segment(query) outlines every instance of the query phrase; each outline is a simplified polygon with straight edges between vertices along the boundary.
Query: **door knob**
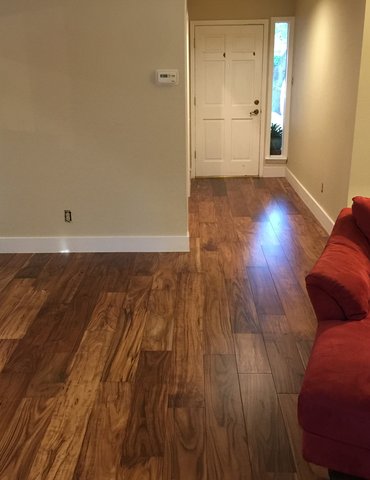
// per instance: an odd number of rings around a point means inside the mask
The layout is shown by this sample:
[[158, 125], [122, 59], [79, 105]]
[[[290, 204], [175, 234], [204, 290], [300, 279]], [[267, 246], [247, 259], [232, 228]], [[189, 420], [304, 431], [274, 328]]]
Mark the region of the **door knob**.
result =
[[252, 116], [255, 116], [259, 114], [259, 109], [255, 109], [254, 111], [250, 112], [251, 117]]

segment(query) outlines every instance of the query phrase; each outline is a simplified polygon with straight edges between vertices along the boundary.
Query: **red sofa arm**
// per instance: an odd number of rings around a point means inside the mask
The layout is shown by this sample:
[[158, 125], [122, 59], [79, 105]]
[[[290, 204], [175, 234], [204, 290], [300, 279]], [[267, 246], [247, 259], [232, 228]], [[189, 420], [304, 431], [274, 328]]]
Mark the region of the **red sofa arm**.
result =
[[328, 295], [326, 291], [314, 285], [307, 285], [308, 294], [315, 312], [316, 316], [319, 321], [324, 320], [346, 320], [346, 317], [343, 311], [334, 298]]
[[322, 254], [306, 278], [306, 287], [318, 320], [360, 320], [367, 316], [369, 309], [370, 283], [369, 277], [370, 269], [370, 244], [366, 238], [357, 226], [350, 209], [343, 209], [336, 222], [332, 233]]

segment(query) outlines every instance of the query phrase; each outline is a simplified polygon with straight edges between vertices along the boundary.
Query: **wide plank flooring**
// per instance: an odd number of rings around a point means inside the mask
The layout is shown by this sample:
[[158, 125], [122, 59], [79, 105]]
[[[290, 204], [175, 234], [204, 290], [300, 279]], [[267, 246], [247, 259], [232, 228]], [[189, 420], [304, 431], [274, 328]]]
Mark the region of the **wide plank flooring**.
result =
[[200, 179], [193, 181], [189, 206], [190, 252], [161, 254], [66, 254], [0, 255], [0, 480], [315, 480], [328, 478], [325, 470], [305, 463], [301, 455], [301, 434], [296, 418], [297, 398], [316, 328], [316, 320], [304, 287], [304, 278], [323, 248], [328, 237], [284, 179]]

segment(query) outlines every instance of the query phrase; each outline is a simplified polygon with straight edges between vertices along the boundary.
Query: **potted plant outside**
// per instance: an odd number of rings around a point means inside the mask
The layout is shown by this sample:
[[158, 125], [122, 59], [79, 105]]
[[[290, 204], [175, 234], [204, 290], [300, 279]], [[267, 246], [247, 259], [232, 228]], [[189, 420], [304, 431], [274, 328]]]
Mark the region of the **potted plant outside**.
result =
[[270, 155], [281, 155], [282, 144], [283, 128], [279, 125], [275, 123], [271, 123], [271, 132], [270, 151]]

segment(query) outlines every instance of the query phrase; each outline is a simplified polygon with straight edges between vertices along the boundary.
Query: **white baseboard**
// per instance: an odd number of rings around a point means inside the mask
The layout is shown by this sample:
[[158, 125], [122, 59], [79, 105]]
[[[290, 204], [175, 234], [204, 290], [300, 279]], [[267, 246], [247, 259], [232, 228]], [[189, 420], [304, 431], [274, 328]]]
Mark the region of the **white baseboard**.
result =
[[302, 184], [292, 172], [286, 167], [286, 179], [294, 189], [322, 226], [329, 235], [333, 228], [335, 222]]
[[72, 252], [178, 252], [184, 252], [189, 251], [189, 235], [185, 236], [138, 236], [88, 237], [0, 237], [0, 253], [49, 253]]
[[286, 175], [286, 166], [285, 164], [273, 165], [267, 164], [269, 165], [264, 165], [263, 170], [263, 177], [268, 178], [279, 177], [277, 178], [285, 177]]

